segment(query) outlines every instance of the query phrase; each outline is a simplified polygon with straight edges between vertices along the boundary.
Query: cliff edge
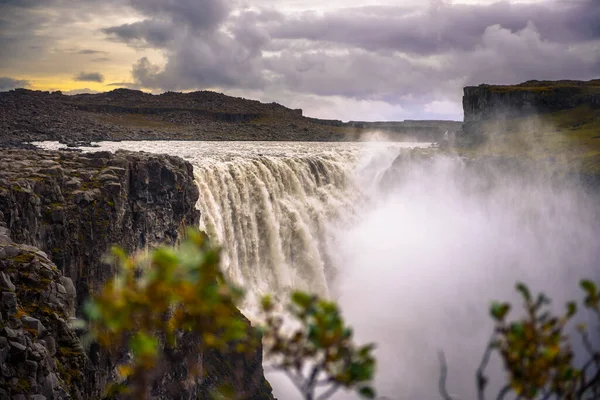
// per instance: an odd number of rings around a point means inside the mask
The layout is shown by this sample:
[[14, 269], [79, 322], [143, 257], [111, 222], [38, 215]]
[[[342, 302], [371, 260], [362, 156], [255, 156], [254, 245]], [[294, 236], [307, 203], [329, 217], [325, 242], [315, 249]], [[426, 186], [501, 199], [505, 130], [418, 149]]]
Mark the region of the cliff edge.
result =
[[[31, 396], [37, 400], [70, 398], [75, 399], [100, 398], [115, 375], [113, 362], [94, 345], [84, 352], [78, 333], [67, 325], [69, 317], [81, 314], [81, 306], [87, 297], [115, 274], [113, 268], [101, 261], [111, 245], [116, 244], [131, 252], [164, 243], [176, 244], [185, 226], [198, 224], [200, 213], [195, 207], [198, 196], [191, 165], [178, 157], [120, 151], [116, 153], [102, 152], [85, 154], [67, 151], [36, 151], [20, 149], [4, 149], [0, 162], [0, 288], [2, 299], [0, 310], [0, 397]], [[228, 383], [240, 393], [255, 393], [254, 399], [272, 399], [271, 391], [262, 371], [262, 354], [259, 348], [251, 357], [242, 359], [238, 356], [213, 352], [204, 355], [202, 361], [210, 375], [199, 385], [188, 379], [187, 366], [172, 366], [160, 385], [153, 389], [155, 399], [193, 398], [219, 384]], [[242, 364], [241, 377], [239, 372], [232, 369]], [[240, 312], [240, 318], [250, 325]]]
[[457, 142], [457, 150], [466, 154], [475, 150], [478, 155], [494, 155], [514, 157], [523, 157], [547, 163], [549, 167], [569, 173], [574, 173], [597, 186], [600, 182], [600, 80], [585, 81], [529, 81], [518, 85], [506, 86], [483, 85], [464, 88], [463, 106], [464, 110], [464, 120], [463, 133]]

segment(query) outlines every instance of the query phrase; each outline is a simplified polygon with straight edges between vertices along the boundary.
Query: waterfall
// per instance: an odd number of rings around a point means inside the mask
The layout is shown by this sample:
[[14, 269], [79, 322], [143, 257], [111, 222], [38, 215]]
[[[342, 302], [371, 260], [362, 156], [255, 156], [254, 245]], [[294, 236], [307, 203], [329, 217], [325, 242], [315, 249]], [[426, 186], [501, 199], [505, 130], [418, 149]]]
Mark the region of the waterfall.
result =
[[258, 296], [269, 293], [280, 303], [291, 289], [298, 289], [328, 297], [330, 284], [335, 278], [337, 269], [336, 239], [340, 230], [348, 229], [371, 200], [372, 189], [404, 145], [374, 145], [367, 151], [368, 146], [356, 144], [298, 144], [294, 145], [270, 144], [262, 148], [246, 144], [246, 151], [237, 144], [235, 153], [230, 150], [215, 157], [197, 157], [192, 161], [196, 180], [200, 194], [197, 207], [202, 212], [200, 227], [215, 242], [223, 248], [222, 267], [231, 279], [248, 290], [248, 300], [243, 310], [251, 316]]
[[[337, 239], [340, 232], [350, 229], [361, 215], [376, 198], [378, 183], [402, 149], [430, 145], [425, 143], [382, 143], [230, 142], [151, 141], [128, 142], [100, 142], [100, 150], [115, 151], [119, 149], [165, 153], [182, 157], [192, 163], [199, 192], [197, 207], [201, 213], [200, 229], [205, 231], [213, 242], [222, 247], [222, 268], [229, 278], [247, 290], [247, 301], [242, 310], [252, 319], [258, 297], [270, 293], [282, 304], [291, 290], [298, 289], [329, 297], [332, 284], [341, 270]], [[37, 143], [48, 149], [61, 147], [57, 142]]]
[[222, 268], [233, 280], [249, 290], [252, 295], [271, 293], [279, 299], [293, 288], [328, 296], [328, 281], [334, 273], [331, 251], [335, 247], [333, 229], [340, 229], [350, 222], [364, 196], [357, 186], [351, 174], [355, 159], [351, 153], [328, 157], [307, 155], [278, 157], [272, 156], [241, 157], [225, 162], [210, 162], [195, 164], [195, 175], [200, 194], [197, 207], [202, 211], [200, 227], [218, 244], [223, 247]]

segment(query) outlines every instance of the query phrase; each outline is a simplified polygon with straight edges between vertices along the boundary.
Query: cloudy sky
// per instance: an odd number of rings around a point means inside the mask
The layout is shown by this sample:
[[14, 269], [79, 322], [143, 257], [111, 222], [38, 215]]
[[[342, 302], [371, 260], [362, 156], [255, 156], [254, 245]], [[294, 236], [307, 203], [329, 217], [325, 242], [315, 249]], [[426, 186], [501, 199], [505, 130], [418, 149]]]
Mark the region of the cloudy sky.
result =
[[264, 101], [276, 101], [290, 107], [305, 109], [305, 115], [346, 120], [462, 119], [461, 100], [463, 86], [484, 83], [516, 83], [531, 79], [590, 79], [600, 77], [600, 0], [453, 0], [90, 0], [0, 0], [0, 91], [25, 86], [33, 89], [81, 92], [111, 90], [117, 87], [131, 87], [154, 92], [208, 89]]

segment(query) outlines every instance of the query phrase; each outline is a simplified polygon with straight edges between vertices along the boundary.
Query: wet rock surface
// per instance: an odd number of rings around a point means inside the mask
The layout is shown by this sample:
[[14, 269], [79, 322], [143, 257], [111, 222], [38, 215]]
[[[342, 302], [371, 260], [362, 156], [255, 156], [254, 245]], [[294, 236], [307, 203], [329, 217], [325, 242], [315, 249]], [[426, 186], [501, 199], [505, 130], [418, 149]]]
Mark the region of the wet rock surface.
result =
[[84, 398], [84, 371], [86, 360], [80, 341], [75, 332], [69, 325], [71, 314], [68, 306], [74, 302], [75, 294], [60, 290], [61, 286], [59, 282], [68, 282], [69, 278], [62, 276], [57, 267], [40, 251], [29, 246], [12, 243], [6, 234], [0, 234], [4, 239], [0, 245], [0, 288], [3, 300], [0, 307], [0, 397], [5, 398], [48, 399]]
[[[84, 300], [115, 274], [114, 268], [101, 262], [111, 245], [116, 244], [131, 252], [164, 243], [175, 244], [185, 226], [197, 226], [200, 214], [195, 207], [198, 196], [191, 165], [177, 157], [120, 151], [116, 153], [100, 152], [87, 154], [65, 151], [47, 151], [4, 148], [0, 163], [0, 398], [25, 398], [72, 399], [101, 398], [109, 382], [115, 379], [115, 363], [94, 344], [84, 351], [79, 336], [83, 333], [70, 329], [68, 320], [81, 314]], [[224, 383], [232, 384], [238, 393], [247, 393], [246, 399], [272, 399], [270, 387], [264, 378], [262, 367], [262, 354], [259, 348], [255, 354], [241, 358], [230, 354], [210, 353], [200, 357], [209, 375], [202, 381], [190, 380], [186, 364], [168, 366], [161, 382], [153, 389], [153, 397], [159, 399], [195, 398]], [[190, 343], [183, 341], [181, 351], [194, 351]]]
[[33, 151], [8, 149], [4, 151], [0, 163], [0, 218], [11, 232], [12, 239], [16, 242], [38, 247], [48, 254], [64, 275], [72, 279], [77, 290], [79, 305], [87, 297], [91, 289], [97, 288], [115, 273], [101, 261], [110, 245], [117, 244], [131, 251], [162, 243], [175, 243], [183, 226], [198, 224], [199, 212], [194, 208], [198, 194], [191, 165], [176, 157], [123, 152], [112, 153], [102, 152], [85, 154], [66, 152]]

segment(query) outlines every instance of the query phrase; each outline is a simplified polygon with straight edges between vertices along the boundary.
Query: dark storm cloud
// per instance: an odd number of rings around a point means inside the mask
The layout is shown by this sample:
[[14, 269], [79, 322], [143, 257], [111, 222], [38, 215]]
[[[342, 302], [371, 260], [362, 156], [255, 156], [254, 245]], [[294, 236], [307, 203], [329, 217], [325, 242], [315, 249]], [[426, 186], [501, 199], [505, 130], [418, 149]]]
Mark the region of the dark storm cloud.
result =
[[[213, 87], [275, 91], [286, 90], [298, 93], [345, 97], [357, 100], [376, 100], [406, 106], [412, 102], [426, 104], [436, 99], [458, 101], [463, 84], [514, 83], [530, 79], [588, 79], [600, 73], [600, 43], [593, 20], [598, 14], [598, 1], [581, 1], [559, 1], [530, 4], [503, 2], [487, 5], [453, 5], [438, 1], [421, 8], [377, 6], [344, 9], [328, 13], [303, 13], [293, 17], [271, 9], [246, 10], [225, 17], [217, 13], [213, 24], [204, 20], [203, 26], [213, 26], [212, 30], [197, 31], [195, 22], [166, 16], [165, 11], [146, 7], [147, 19], [139, 23], [111, 28], [105, 32], [134, 46], [142, 44], [162, 50], [168, 61], [163, 69], [142, 58], [133, 67], [132, 74], [135, 81], [146, 88], [173, 90]], [[193, 6], [191, 2], [174, 0], [168, 3], [171, 11]]]
[[32, 65], [39, 62], [42, 56], [59, 51], [60, 43], [71, 43], [75, 40], [73, 31], [64, 28], [73, 23], [82, 23], [97, 15], [110, 15], [117, 9], [122, 9], [128, 0], [80, 0], [75, 3], [71, 0], [0, 0], [0, 68], [9, 68], [21, 71], [24, 64], [31, 70], [36, 68]]
[[107, 52], [90, 49], [84, 49], [79, 51], [78, 50], [78, 54], [87, 55], [94, 55], [103, 54], [107, 54]]
[[131, 0], [131, 6], [145, 15], [158, 19], [163, 19], [171, 21], [177, 24], [182, 24], [197, 29], [214, 29], [227, 17], [230, 11], [230, 1], [226, 0]]
[[47, 0], [0, 0], [0, 6], [12, 6], [24, 8], [30, 8], [39, 6], [50, 3], [54, 3], [57, 1]]
[[81, 72], [73, 78], [76, 81], [95, 82], [100, 83], [104, 82], [104, 76], [100, 73], [96, 72], [90, 73]]
[[565, 0], [535, 4], [515, 4], [505, 1], [487, 5], [453, 5], [442, 3], [417, 12], [409, 12], [404, 8], [385, 7], [384, 12], [375, 12], [372, 7], [358, 8], [321, 15], [307, 14], [287, 20], [270, 30], [272, 37], [279, 39], [303, 39], [313, 41], [324, 41], [360, 47], [371, 51], [390, 50], [426, 55], [459, 50], [471, 50], [480, 44], [481, 38], [489, 26], [499, 25], [512, 31], [518, 31], [524, 29], [530, 21], [534, 23], [543, 40], [548, 40], [564, 43], [570, 43], [600, 38], [600, 2], [596, 0]]
[[26, 80], [20, 80], [7, 77], [0, 77], [0, 91], [6, 91], [18, 88], [25, 88], [30, 86], [30, 82]]
[[165, 90], [178, 90], [213, 86], [259, 88], [263, 79], [260, 64], [261, 49], [271, 40], [262, 30], [252, 28], [255, 18], [232, 27], [228, 34], [222, 29], [230, 18], [230, 2], [226, 0], [134, 0], [130, 3], [135, 9], [144, 14], [146, 18], [139, 22], [111, 27], [103, 30], [110, 40], [118, 40], [136, 48], [147, 47], [162, 49], [168, 59], [165, 68], [161, 69], [154, 65], [146, 58], [142, 58], [132, 67], [132, 76], [137, 83], [148, 88], [159, 88]]
[[49, 16], [37, 13], [27, 11], [25, 5], [32, 2], [23, 2], [2, 0], [0, 4], [0, 67], [12, 60], [19, 59], [19, 62], [25, 62], [35, 57], [35, 52], [39, 56], [39, 50], [47, 48], [54, 39], [48, 36], [45, 37], [37, 35], [37, 31], [48, 24], [51, 19]]
[[101, 30], [112, 39], [136, 46], [147, 46], [160, 48], [166, 46], [174, 37], [176, 30], [172, 22], [170, 21], [147, 19], [148, 20], [108, 28]]
[[[484, 5], [453, 4], [443, 0], [425, 2], [420, 6], [368, 6], [327, 11], [294, 13], [283, 11], [284, 3], [270, 3], [260, 0], [249, 0], [249, 8], [239, 8], [240, 3], [227, 0], [83, 0], [75, 8], [70, 0], [0, 0], [0, 67], [36, 62], [44, 52], [56, 51], [55, 44], [69, 41], [50, 28], [68, 26], [72, 21], [84, 22], [94, 16], [136, 11], [140, 21], [110, 27], [102, 30], [108, 40], [122, 42], [139, 51], [151, 48], [161, 52], [166, 62], [159, 67], [143, 56], [131, 67], [134, 86], [157, 90], [185, 90], [211, 88], [305, 95], [335, 96], [359, 101], [376, 100], [406, 107], [410, 104], [426, 105], [434, 101], [459, 102], [463, 85], [485, 83], [515, 83], [530, 79], [588, 79], [600, 76], [600, 0], [551, 0], [528, 4], [505, 1]], [[96, 55], [93, 49], [78, 50], [81, 54]], [[110, 61], [105, 57], [95, 56], [97, 62]], [[65, 29], [55, 30], [65, 36]], [[271, 8], [260, 8], [269, 3]]]

